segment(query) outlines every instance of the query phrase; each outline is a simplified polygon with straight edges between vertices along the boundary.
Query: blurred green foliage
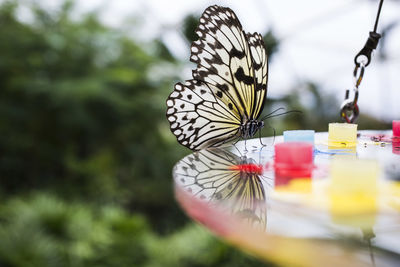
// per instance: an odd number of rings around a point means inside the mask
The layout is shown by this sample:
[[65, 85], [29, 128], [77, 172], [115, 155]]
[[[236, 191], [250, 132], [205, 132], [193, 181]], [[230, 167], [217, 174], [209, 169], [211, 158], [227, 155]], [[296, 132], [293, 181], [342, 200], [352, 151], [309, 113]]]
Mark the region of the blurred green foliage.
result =
[[[190, 151], [178, 145], [165, 118], [165, 102], [174, 82], [189, 77], [178, 77], [182, 63], [175, 59], [161, 39], [144, 42], [130, 36], [125, 32], [107, 27], [100, 22], [95, 12], [74, 18], [74, 1], [67, 1], [57, 10], [47, 10], [36, 1], [14, 1], [0, 1], [0, 248], [0, 266], [262, 266], [260, 262], [217, 240], [202, 228], [188, 221], [175, 202], [172, 189], [171, 172], [173, 164]], [[264, 114], [279, 106], [300, 110], [303, 114], [292, 114], [269, 122], [279, 131], [286, 128], [305, 128], [322, 129], [338, 112], [331, 99], [321, 96], [316, 85], [311, 83], [282, 99], [268, 99]], [[181, 28], [188, 41], [192, 40], [197, 20], [197, 16], [188, 16]], [[274, 53], [279, 44], [269, 31], [264, 37]], [[299, 101], [305, 92], [310, 95], [312, 105], [308, 106]], [[21, 7], [28, 11], [27, 21], [22, 22], [18, 15]]]
[[58, 13], [48, 13], [37, 5], [31, 7], [35, 19], [30, 24], [22, 23], [16, 19], [17, 3], [7, 2], [1, 6], [0, 49], [0, 87], [1, 147], [2, 153], [0, 163], [3, 196], [36, 188], [53, 191], [67, 198], [98, 202], [116, 202], [124, 205], [131, 210], [164, 216], [165, 220], [151, 220], [158, 225], [176, 221], [177, 211], [170, 188], [171, 166], [185, 151], [165, 136], [165, 131], [169, 131], [165, 122], [165, 100], [171, 81], [161, 77], [150, 76], [156, 67], [174, 65], [175, 61], [158, 42], [151, 43], [146, 51], [141, 44], [128, 38], [121, 32], [107, 28], [100, 23], [94, 14], [90, 14], [77, 21], [71, 20], [72, 6], [68, 1]]
[[248, 256], [242, 254], [218, 241], [208, 233], [203, 228], [193, 224], [184, 227], [176, 233], [163, 237], [156, 234], [150, 230], [144, 217], [139, 215], [131, 215], [119, 207], [110, 205], [99, 207], [78, 202], [67, 203], [50, 195], [36, 193], [24, 198], [12, 198], [0, 207], [0, 266], [7, 266], [118, 266], [171, 266], [262, 266], [259, 262]]
[[198, 37], [195, 31], [199, 23], [199, 20], [200, 16], [197, 16], [193, 14], [186, 16], [182, 24], [182, 32], [188, 43], [190, 44], [198, 39]]

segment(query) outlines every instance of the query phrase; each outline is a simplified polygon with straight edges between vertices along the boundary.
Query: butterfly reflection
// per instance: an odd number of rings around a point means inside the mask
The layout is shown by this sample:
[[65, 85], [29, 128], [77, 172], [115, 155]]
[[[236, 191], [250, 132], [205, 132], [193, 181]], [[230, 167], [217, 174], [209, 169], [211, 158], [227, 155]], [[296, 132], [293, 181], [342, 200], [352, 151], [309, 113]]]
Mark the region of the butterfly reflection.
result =
[[212, 148], [193, 153], [176, 164], [174, 171], [174, 178], [177, 185], [194, 196], [231, 213], [255, 228], [265, 230], [266, 226], [266, 209], [265, 192], [263, 184], [262, 167], [256, 164], [253, 159], [245, 157], [239, 157], [232, 153], [222, 149], [216, 148]]

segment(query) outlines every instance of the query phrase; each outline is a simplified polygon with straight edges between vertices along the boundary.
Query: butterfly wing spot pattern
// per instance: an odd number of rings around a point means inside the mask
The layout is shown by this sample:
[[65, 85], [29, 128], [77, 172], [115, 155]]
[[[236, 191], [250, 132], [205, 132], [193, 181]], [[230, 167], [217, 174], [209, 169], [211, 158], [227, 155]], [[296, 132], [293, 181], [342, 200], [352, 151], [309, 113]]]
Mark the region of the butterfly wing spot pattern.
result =
[[267, 90], [268, 69], [267, 58], [263, 40], [260, 34], [256, 33], [250, 34], [243, 31], [242, 26], [233, 11], [228, 8], [217, 6], [210, 6], [203, 13], [199, 21], [199, 25], [196, 30], [199, 39], [192, 43], [190, 60], [197, 65], [192, 72], [193, 80], [188, 80], [183, 83], [178, 82], [167, 100], [167, 118], [170, 123], [171, 130], [181, 144], [193, 150], [198, 150], [203, 148], [217, 146], [237, 138], [250, 138], [264, 125], [257, 120], [262, 112]]
[[175, 91], [172, 93], [167, 101], [167, 116], [170, 123], [172, 132], [176, 135], [179, 142], [183, 145], [195, 151], [204, 144], [214, 144], [233, 137], [237, 135], [240, 122], [234, 112], [224, 105], [221, 100], [214, 96], [208, 85], [198, 81], [191, 80], [184, 83], [186, 84], [178, 83], [175, 86]]

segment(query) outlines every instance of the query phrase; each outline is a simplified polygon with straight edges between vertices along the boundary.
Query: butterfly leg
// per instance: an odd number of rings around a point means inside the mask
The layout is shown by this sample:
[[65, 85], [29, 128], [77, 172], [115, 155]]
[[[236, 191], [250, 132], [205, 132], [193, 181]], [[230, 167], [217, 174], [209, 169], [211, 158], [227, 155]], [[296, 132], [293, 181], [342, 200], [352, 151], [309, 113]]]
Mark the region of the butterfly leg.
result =
[[265, 147], [267, 145], [263, 143], [261, 137], [261, 130], [259, 130], [259, 140], [262, 147]]
[[265, 122], [269, 128], [271, 128], [273, 131], [273, 143], [272, 141], [273, 145], [275, 142], [276, 132], [275, 128], [271, 126], [268, 122]]
[[262, 151], [263, 149], [266, 145], [265, 146], [263, 145], [259, 151], [258, 154], [259, 152], [259, 164], [261, 164], [262, 155]]
[[273, 138], [273, 143], [275, 143], [276, 132], [275, 127], [274, 129], [271, 125], [271, 129], [272, 128], [274, 133]]
[[237, 133], [233, 134], [232, 137], [235, 136], [237, 137], [233, 139], [234, 143], [233, 141], [233, 146], [235, 146], [235, 147], [239, 152], [240, 154], [240, 152], [236, 146], [236, 145], [241, 139], [241, 137], [238, 131]]
[[[234, 145], [240, 140], [240, 136], [238, 136], [236, 135], [238, 134], [233, 134], [231, 135], [222, 142], [221, 145], [225, 144], [231, 141], [233, 141], [233, 145]], [[234, 138], [235, 136], [237, 137], [235, 138]], [[231, 139], [232, 138], [234, 139]]]
[[233, 145], [233, 146], [238, 152], [240, 156], [243, 156], [241, 152], [236, 145], [237, 143], [240, 139], [238, 137], [238, 139]]
[[232, 144], [235, 145], [240, 141], [240, 137], [237, 137], [235, 142]]
[[245, 146], [244, 152], [247, 153], [248, 152], [247, 147], [247, 138], [246, 137], [244, 138]]
[[273, 187], [273, 183], [274, 179], [272, 177], [268, 177], [268, 176], [263, 175], [259, 178], [261, 178], [263, 182], [267, 185], [267, 187], [271, 188]]

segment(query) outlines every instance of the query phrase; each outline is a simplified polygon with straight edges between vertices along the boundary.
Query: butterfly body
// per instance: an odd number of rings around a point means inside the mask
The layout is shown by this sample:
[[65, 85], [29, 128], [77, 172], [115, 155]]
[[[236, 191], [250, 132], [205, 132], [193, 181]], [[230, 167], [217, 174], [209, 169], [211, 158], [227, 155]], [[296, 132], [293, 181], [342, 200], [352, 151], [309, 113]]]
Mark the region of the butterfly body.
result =
[[192, 73], [193, 79], [175, 85], [174, 90], [167, 99], [167, 118], [170, 123], [171, 130], [181, 144], [193, 150], [199, 150], [204, 148], [218, 146], [238, 138], [250, 138], [265, 124], [258, 120], [263, 108], [267, 89], [267, 74], [268, 70], [267, 57], [262, 36], [257, 33], [245, 33], [234, 12], [228, 8], [217, 6], [210, 6], [203, 13], [200, 19], [200, 23], [196, 31], [199, 39], [192, 43], [190, 60], [197, 65]]
[[247, 139], [253, 137], [257, 131], [264, 127], [264, 123], [265, 122], [256, 120], [252, 119], [254, 120], [250, 120], [240, 125], [240, 136], [245, 139]]

